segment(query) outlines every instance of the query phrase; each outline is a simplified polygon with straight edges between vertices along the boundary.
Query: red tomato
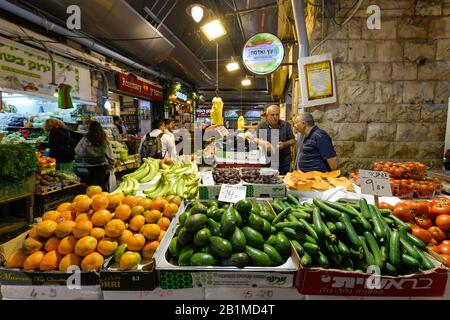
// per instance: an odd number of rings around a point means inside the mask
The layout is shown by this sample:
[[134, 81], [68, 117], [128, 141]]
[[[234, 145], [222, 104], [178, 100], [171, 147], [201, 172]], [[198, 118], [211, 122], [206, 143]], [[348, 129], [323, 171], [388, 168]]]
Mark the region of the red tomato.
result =
[[450, 254], [450, 246], [441, 244], [438, 246], [437, 246], [439, 250], [439, 253]]
[[415, 216], [414, 220], [417, 225], [418, 226], [422, 228], [427, 229], [434, 225], [431, 219], [425, 215]]
[[428, 215], [428, 202], [426, 201], [412, 201], [409, 206], [414, 211], [416, 215]]
[[442, 244], [450, 246], [450, 240], [444, 240], [440, 243]]
[[436, 239], [432, 238], [430, 242], [430, 244], [434, 246], [438, 246], [439, 244], [439, 243]]
[[437, 197], [431, 201], [433, 205], [437, 204], [448, 205], [450, 206], [450, 199], [446, 197]]
[[380, 202], [379, 204], [379, 208], [382, 209], [387, 209], [394, 210], [394, 206], [391, 205], [385, 202]]
[[445, 231], [449, 231], [450, 229], [450, 215], [446, 214], [442, 214], [438, 216], [437, 217], [435, 223], [438, 227]]
[[442, 214], [450, 215], [450, 206], [440, 204], [436, 204], [432, 206], [431, 211], [432, 216], [437, 217]]
[[394, 209], [393, 213], [396, 217], [405, 222], [412, 221], [410, 220], [414, 219], [414, 213], [410, 210], [408, 206], [402, 205], [396, 205]]
[[430, 245], [426, 247], [428, 250], [431, 250], [437, 253], [441, 253], [440, 252], [439, 246], [434, 245]]
[[446, 234], [443, 230], [436, 226], [433, 226], [427, 229], [433, 238], [439, 242], [444, 240], [446, 238]]
[[444, 263], [446, 266], [450, 266], [450, 255], [446, 254], [440, 254], [440, 256], [444, 259]]
[[[412, 234], [423, 241], [423, 242], [427, 244], [431, 242], [432, 242], [433, 238], [430, 232], [426, 230], [419, 227], [414, 227], [410, 230], [412, 230]], [[436, 243], [437, 245], [437, 242]]]

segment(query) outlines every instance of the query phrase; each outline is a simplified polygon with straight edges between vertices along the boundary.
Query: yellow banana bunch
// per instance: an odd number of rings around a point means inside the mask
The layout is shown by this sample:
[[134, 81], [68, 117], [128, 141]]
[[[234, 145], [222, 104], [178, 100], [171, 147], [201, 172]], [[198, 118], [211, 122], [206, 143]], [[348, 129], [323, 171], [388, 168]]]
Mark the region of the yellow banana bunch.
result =
[[221, 98], [220, 97], [216, 97], [212, 99], [211, 119], [211, 124], [214, 125], [223, 125], [223, 102]]

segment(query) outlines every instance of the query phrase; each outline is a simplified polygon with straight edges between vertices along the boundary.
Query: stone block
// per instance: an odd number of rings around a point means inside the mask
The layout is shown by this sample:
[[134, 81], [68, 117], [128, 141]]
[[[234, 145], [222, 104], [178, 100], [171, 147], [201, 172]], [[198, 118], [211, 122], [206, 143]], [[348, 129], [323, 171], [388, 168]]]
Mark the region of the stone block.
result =
[[450, 15], [450, 4], [443, 4], [442, 13], [443, 16], [447, 16]]
[[320, 122], [323, 121], [324, 112], [321, 110], [313, 110], [315, 111], [311, 111], [311, 113], [316, 122]]
[[351, 103], [373, 103], [374, 99], [375, 84], [373, 82], [361, 81], [337, 81], [338, 100], [340, 104]]
[[367, 62], [376, 61], [376, 41], [360, 40], [349, 40], [348, 45], [348, 57], [349, 61], [354, 62]]
[[357, 172], [360, 169], [364, 169], [369, 170], [373, 169], [373, 160], [371, 159], [344, 158], [340, 158], [338, 159], [339, 163], [338, 166], [341, 171], [341, 175], [347, 175], [353, 172]]
[[436, 41], [436, 60], [450, 60], [450, 39], [440, 39]]
[[367, 136], [367, 141], [395, 141], [396, 132], [397, 128], [397, 124], [395, 123], [369, 123], [368, 125]]
[[416, 80], [417, 78], [417, 64], [408, 62], [396, 62], [392, 64], [392, 80]]
[[404, 81], [403, 84], [403, 103], [415, 103], [428, 102], [432, 102], [434, 95], [434, 82], [418, 81]]
[[399, 123], [397, 126], [397, 131], [395, 139], [400, 142], [419, 141], [423, 141], [427, 136], [429, 131], [428, 129], [429, 125], [418, 123]]
[[430, 23], [429, 39], [443, 39], [450, 38], [450, 16], [446, 16], [444, 17], [436, 18], [432, 20], [431, 25]]
[[389, 154], [389, 158], [393, 160], [396, 159], [400, 160], [405, 159], [416, 159], [419, 152], [419, 146], [417, 142], [399, 142], [397, 143], [391, 143], [390, 148]]
[[352, 40], [355, 39], [361, 39], [362, 37], [362, 29], [367, 27], [366, 26], [366, 21], [365, 19], [357, 18], [352, 18], [347, 24], [346, 26], [348, 35], [348, 39]]
[[415, 23], [410, 23], [401, 21], [398, 25], [397, 36], [398, 39], [426, 39], [427, 37], [427, 31], [426, 26]]
[[419, 157], [429, 159], [431, 158], [434, 159], [442, 158], [444, 154], [444, 142], [421, 142], [420, 144], [420, 148]]
[[403, 61], [403, 55], [402, 57], [403, 50], [401, 42], [392, 40], [385, 40], [381, 41], [376, 41], [376, 55], [377, 61], [382, 62], [388, 62]]
[[434, 60], [435, 54], [435, 42], [429, 42], [407, 41], [404, 45], [404, 58], [410, 62], [414, 62], [421, 58], [425, 58], [428, 60]]
[[421, 16], [440, 16], [442, 13], [442, 5], [436, 1], [434, 3], [430, 3], [430, 1], [419, 1], [415, 9], [415, 14]]
[[391, 80], [392, 68], [392, 67], [391, 63], [370, 63], [369, 66], [370, 71], [369, 72], [369, 79], [373, 81], [387, 81]]
[[350, 141], [334, 141], [333, 144], [334, 147], [338, 158], [347, 157], [352, 157], [354, 152], [354, 142]]
[[368, 67], [366, 64], [360, 63], [336, 63], [334, 66], [335, 70], [336, 80], [368, 80]]
[[359, 106], [360, 110], [360, 122], [382, 122], [386, 121], [387, 109], [387, 105], [385, 104], [362, 104]]
[[416, 104], [394, 104], [387, 107], [387, 121], [392, 122], [416, 122], [420, 121], [421, 113], [421, 106]]
[[415, 4], [415, 0], [399, 0], [395, 1], [389, 0], [379, 0], [375, 2], [379, 5], [382, 10], [391, 9], [405, 9], [414, 8]]
[[375, 93], [375, 103], [402, 103], [402, 89], [403, 83], [399, 82], [376, 82]]
[[340, 123], [338, 127], [339, 128], [336, 137], [335, 141], [364, 141], [365, 139], [367, 127], [365, 123]]
[[339, 134], [340, 128], [344, 125], [341, 123], [327, 122], [323, 122], [323, 121], [319, 123], [315, 123], [319, 126], [318, 127], [327, 132], [332, 139], [333, 140], [346, 140], [341, 138], [340, 138]]
[[366, 26], [362, 28], [362, 39], [371, 40], [386, 40], [390, 39], [391, 40], [396, 39], [397, 35], [397, 25], [398, 19], [394, 19], [390, 18], [392, 19], [383, 19], [381, 23], [381, 29], [368, 29]]
[[450, 79], [450, 61], [431, 61], [433, 62], [428, 62], [418, 67], [418, 80], [446, 80]]
[[386, 152], [389, 148], [389, 143], [387, 142], [379, 142], [369, 141], [367, 142], [355, 142], [355, 144], [354, 157], [367, 158], [373, 158], [382, 157], [386, 155]]
[[447, 103], [449, 102], [450, 94], [450, 81], [437, 81], [436, 84], [434, 96], [434, 102], [437, 103]]
[[446, 122], [448, 105], [444, 104], [425, 104], [421, 106], [421, 120], [424, 122]]
[[[348, 58], [348, 41], [344, 40], [328, 40], [322, 46], [317, 49], [317, 54], [326, 53], [331, 52], [335, 63], [343, 62], [347, 62]], [[353, 61], [356, 62], [358, 61]]]
[[346, 104], [344, 105], [336, 105], [331, 108], [327, 108], [324, 112], [324, 118], [323, 116], [324, 121], [337, 122], [337, 123], [342, 122], [357, 122], [359, 119], [359, 106], [356, 104]]
[[446, 125], [446, 123], [436, 123], [434, 124], [430, 124], [429, 127], [428, 136], [421, 140], [422, 141], [445, 141]]

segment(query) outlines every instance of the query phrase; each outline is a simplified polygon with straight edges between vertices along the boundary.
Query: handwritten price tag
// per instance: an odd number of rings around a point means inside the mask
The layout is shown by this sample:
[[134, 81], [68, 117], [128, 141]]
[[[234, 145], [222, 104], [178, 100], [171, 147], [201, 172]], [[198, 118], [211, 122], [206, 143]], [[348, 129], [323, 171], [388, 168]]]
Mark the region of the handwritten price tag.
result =
[[211, 186], [215, 184], [212, 173], [212, 171], [201, 172], [202, 182], [202, 184], [207, 186]]
[[388, 172], [377, 171], [363, 170], [359, 170], [360, 176], [360, 185], [362, 194], [367, 194], [377, 196], [388, 196], [388, 197], [392, 196], [392, 191], [390, 185], [390, 178]]
[[219, 196], [218, 200], [222, 202], [234, 203], [238, 202], [238, 201], [246, 198], [246, 186], [240, 185], [233, 185], [223, 184], [221, 187]]

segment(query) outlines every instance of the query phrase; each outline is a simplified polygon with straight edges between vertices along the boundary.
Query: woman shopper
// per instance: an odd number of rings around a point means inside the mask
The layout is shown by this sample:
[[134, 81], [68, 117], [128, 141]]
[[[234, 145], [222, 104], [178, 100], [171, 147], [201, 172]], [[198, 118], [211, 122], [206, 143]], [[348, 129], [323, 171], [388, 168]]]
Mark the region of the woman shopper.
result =
[[61, 120], [52, 118], [51, 119], [47, 119], [44, 125], [44, 129], [48, 134], [48, 141], [47, 145], [50, 150], [50, 157], [51, 157], [56, 159], [56, 169], [61, 170], [73, 171], [74, 162], [75, 154], [75, 148], [77, 144], [81, 137], [81, 135], [68, 129], [65, 124]]
[[89, 185], [96, 185], [101, 186], [103, 190], [107, 190], [107, 183], [111, 169], [113, 168], [115, 162], [113, 156], [112, 147], [109, 141], [107, 140], [106, 135], [100, 123], [93, 121], [89, 124], [88, 133], [79, 142], [75, 149], [76, 155], [81, 159], [81, 166], [85, 167], [88, 170], [89, 174], [87, 181]]

